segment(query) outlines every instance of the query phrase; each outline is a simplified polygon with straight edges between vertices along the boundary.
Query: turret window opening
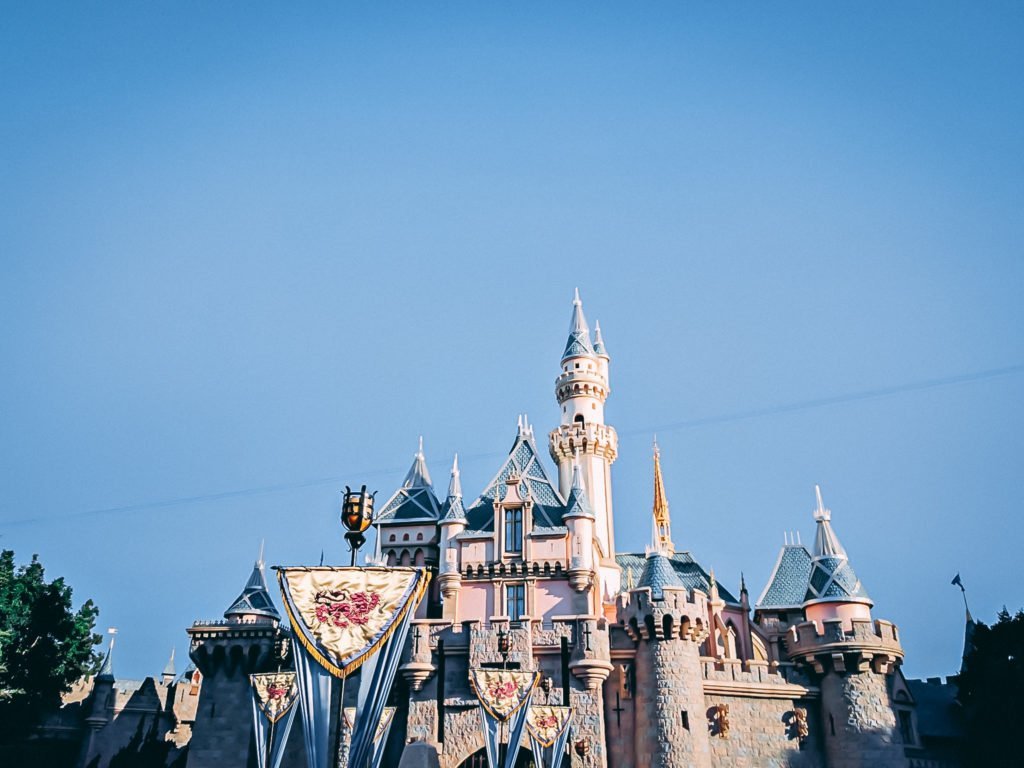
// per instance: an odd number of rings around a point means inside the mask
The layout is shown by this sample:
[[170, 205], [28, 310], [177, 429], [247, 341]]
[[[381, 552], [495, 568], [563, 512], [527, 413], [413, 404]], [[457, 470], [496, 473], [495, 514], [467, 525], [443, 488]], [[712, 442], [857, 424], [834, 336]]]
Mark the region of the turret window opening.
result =
[[506, 612], [509, 618], [510, 622], [520, 622], [525, 613], [525, 584], [511, 584], [506, 586]]
[[504, 514], [504, 551], [507, 553], [522, 553], [523, 524], [523, 513], [521, 507], [507, 508]]
[[582, 427], [585, 423], [585, 420], [583, 414], [576, 414], [574, 417], [574, 423], [579, 423]]

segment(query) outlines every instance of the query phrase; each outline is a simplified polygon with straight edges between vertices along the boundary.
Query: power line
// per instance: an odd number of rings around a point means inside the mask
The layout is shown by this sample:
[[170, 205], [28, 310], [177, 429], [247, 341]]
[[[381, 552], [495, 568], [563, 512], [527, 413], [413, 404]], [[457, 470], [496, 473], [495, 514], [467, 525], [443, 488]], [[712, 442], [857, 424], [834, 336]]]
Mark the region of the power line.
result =
[[[1004, 367], [834, 395], [666, 423], [623, 431], [624, 436], [669, 432], [811, 410], [887, 397], [1024, 373], [1024, 363]], [[31, 517], [5, 522], [5, 526], [11, 527], [104, 515], [115, 515], [276, 493], [332, 484], [340, 485], [344, 479], [340, 477], [328, 477], [300, 481], [127, 505], [78, 511], [60, 515]], [[405, 467], [390, 467], [349, 473], [349, 477], [367, 478], [401, 473]], [[504, 456], [500, 451], [462, 455], [463, 463]]]

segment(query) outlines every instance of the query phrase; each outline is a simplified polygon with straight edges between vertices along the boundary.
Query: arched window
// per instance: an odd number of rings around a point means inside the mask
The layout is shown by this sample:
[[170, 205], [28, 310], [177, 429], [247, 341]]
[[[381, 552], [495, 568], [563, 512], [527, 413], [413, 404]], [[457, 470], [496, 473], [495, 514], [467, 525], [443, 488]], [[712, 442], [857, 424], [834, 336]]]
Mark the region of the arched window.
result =
[[585, 420], [583, 414], [576, 414], [574, 417], [574, 422], [582, 426], [585, 425]]
[[410, 538], [408, 533], [404, 533], [402, 539], [404, 541], [409, 541], [409, 537]]
[[417, 541], [422, 541], [423, 539], [423, 533], [421, 532], [417, 534]]

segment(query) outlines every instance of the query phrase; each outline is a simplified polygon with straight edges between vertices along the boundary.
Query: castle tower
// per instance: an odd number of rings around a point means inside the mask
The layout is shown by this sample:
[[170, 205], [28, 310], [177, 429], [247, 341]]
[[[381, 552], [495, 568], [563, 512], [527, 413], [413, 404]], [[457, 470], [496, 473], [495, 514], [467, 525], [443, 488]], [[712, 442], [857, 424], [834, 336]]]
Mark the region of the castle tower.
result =
[[807, 621], [791, 628], [786, 640], [790, 659], [810, 671], [819, 682], [825, 745], [829, 768], [903, 768], [909, 764], [899, 739], [895, 713], [891, 699], [893, 673], [904, 657], [896, 626], [884, 620], [872, 621], [870, 610], [872, 603], [850, 564], [849, 559], [831, 525], [831, 513], [823, 504], [820, 489], [816, 486], [817, 507], [814, 512], [817, 532], [804, 606]]
[[461, 590], [461, 579], [457, 536], [465, 530], [468, 523], [464, 507], [457, 453], [454, 458], [447, 497], [441, 509], [442, 518], [439, 524], [439, 539], [440, 563], [439, 586], [443, 602], [443, 619], [451, 621], [458, 620], [458, 597]]
[[609, 393], [609, 359], [599, 328], [592, 342], [577, 290], [574, 300], [568, 337], [561, 361], [561, 372], [556, 381], [556, 397], [561, 410], [561, 424], [549, 434], [549, 450], [559, 470], [559, 490], [563, 498], [569, 497], [573, 480], [574, 461], [578, 462], [583, 486], [594, 515], [593, 537], [602, 599], [609, 603], [620, 590], [620, 571], [615, 560], [610, 467], [617, 457], [617, 435], [614, 429], [605, 423], [604, 406]]
[[273, 670], [277, 663], [277, 644], [283, 635], [278, 628], [280, 616], [272, 601], [265, 580], [262, 547], [260, 554], [241, 593], [225, 612], [223, 621], [197, 621], [187, 631], [190, 638], [190, 657], [203, 676], [202, 695], [190, 744], [188, 763], [190, 768], [227, 765], [245, 765], [250, 758], [252, 724], [248, 718], [238, 715], [251, 709], [249, 674]]
[[638, 584], [619, 597], [618, 619], [631, 639], [637, 644], [635, 662], [635, 689], [644, 694], [636, 699], [634, 731], [636, 768], [710, 768], [711, 760], [699, 648], [708, 636], [709, 597], [699, 590], [688, 590], [673, 566], [670, 554], [674, 549], [668, 527], [668, 510], [660, 475], [660, 460], [655, 453], [654, 545], [649, 552]]

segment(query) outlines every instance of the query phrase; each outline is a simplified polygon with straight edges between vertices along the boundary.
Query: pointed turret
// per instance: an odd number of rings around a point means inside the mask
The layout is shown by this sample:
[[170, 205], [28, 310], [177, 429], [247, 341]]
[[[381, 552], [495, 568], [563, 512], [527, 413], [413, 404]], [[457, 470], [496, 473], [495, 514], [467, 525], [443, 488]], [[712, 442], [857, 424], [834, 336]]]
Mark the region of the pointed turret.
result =
[[448, 493], [443, 510], [443, 517], [445, 522], [458, 522], [465, 523], [466, 520], [458, 461], [458, 454], [455, 454], [452, 467]]
[[660, 450], [655, 440], [654, 447], [654, 469], [653, 518], [653, 527], [652, 546], [657, 551], [670, 556], [675, 552], [672, 540], [669, 508], [660, 465]]
[[162, 672], [161, 676], [165, 685], [168, 685], [173, 682], [176, 676], [175, 659], [175, 649], [172, 647], [169, 659]]
[[814, 513], [817, 529], [810, 575], [804, 602], [805, 606], [817, 603], [861, 603], [870, 606], [872, 603], [849, 562], [848, 556], [831, 526], [831, 511], [825, 508], [821, 495], [820, 486], [815, 486], [817, 505]]
[[567, 342], [562, 357], [563, 364], [566, 360], [578, 357], [592, 357], [596, 355], [590, 339], [589, 329], [583, 311], [578, 289], [576, 289], [574, 297], [572, 314]]
[[107, 630], [110, 637], [108, 648], [96, 677], [97, 680], [114, 680], [112, 664], [112, 655], [118, 630], [112, 627]]
[[595, 325], [593, 345], [592, 345], [594, 353], [598, 356], [609, 360], [609, 358], [602, 335], [599, 321], [595, 321]]
[[253, 570], [242, 592], [223, 614], [226, 619], [242, 622], [248, 622], [266, 618], [280, 621], [280, 616], [270, 596], [265, 580], [263, 556], [263, 549], [261, 544], [260, 554], [254, 565]]
[[578, 462], [573, 467], [572, 483], [566, 505], [566, 511], [562, 519], [567, 519], [575, 517], [586, 517], [590, 519], [594, 519], [594, 514], [587, 499], [586, 492], [583, 484], [581, 471]]

